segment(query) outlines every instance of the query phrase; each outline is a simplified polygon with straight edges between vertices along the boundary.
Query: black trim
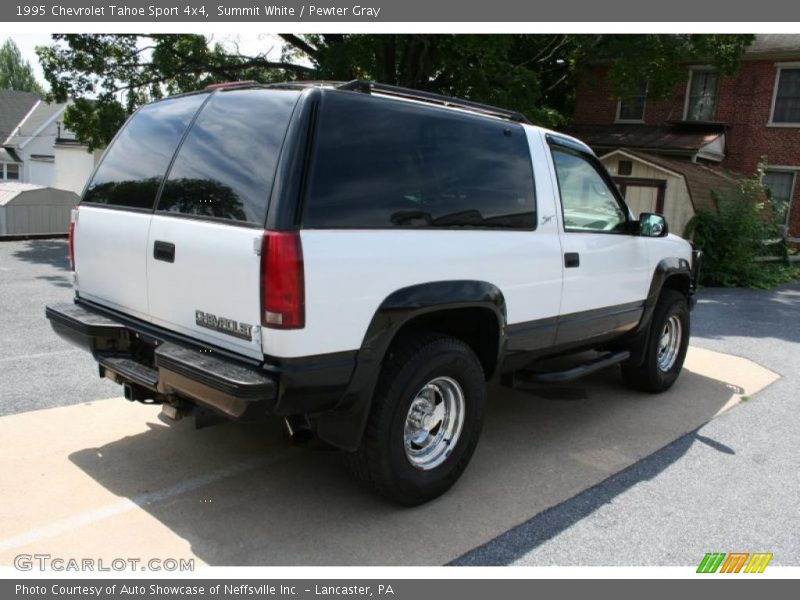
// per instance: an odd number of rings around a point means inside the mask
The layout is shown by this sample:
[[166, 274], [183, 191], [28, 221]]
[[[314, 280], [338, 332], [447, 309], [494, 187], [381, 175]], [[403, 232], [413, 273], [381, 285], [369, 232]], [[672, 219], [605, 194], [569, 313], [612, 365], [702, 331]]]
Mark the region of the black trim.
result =
[[588, 361], [559, 371], [540, 372], [534, 371], [517, 371], [514, 376], [515, 380], [520, 380], [538, 383], [560, 383], [572, 381], [615, 364], [621, 363], [630, 357], [630, 351], [620, 351], [616, 352], [610, 352]]
[[644, 309], [638, 327], [633, 331], [634, 336], [628, 344], [632, 355], [625, 363], [634, 366], [640, 366], [644, 360], [650, 333], [650, 325], [657, 301], [668, 279], [673, 278], [681, 278], [679, 289], [686, 289], [690, 309], [693, 305], [693, 290], [691, 280], [691, 268], [688, 261], [679, 258], [671, 257], [661, 260], [655, 268], [648, 293], [644, 303]]
[[501, 372], [506, 373], [520, 369], [540, 359], [579, 349], [590, 349], [627, 335], [637, 329], [643, 314], [644, 302], [640, 301], [552, 317], [511, 324], [506, 327], [507, 337], [505, 359], [501, 367]]
[[148, 340], [142, 340], [138, 329], [131, 329], [125, 324], [83, 304], [61, 303], [46, 307], [46, 315], [57, 333], [72, 343], [92, 353], [103, 369], [111, 370], [118, 379], [146, 387], [163, 395], [170, 393], [169, 379], [175, 380], [171, 373], [190, 380], [192, 397], [211, 406], [219, 406], [221, 397], [225, 403], [239, 403], [233, 412], [238, 416], [245, 412], [247, 403], [264, 403], [264, 414], [275, 399], [277, 388], [277, 378], [242, 359], [220, 356], [195, 342], [185, 345], [164, 341], [160, 336], [151, 346]]
[[282, 231], [298, 229], [315, 134], [317, 116], [322, 95], [319, 88], [309, 88], [301, 94], [288, 127], [277, 166], [265, 224], [266, 229]]
[[[78, 297], [75, 303], [63, 303], [46, 307], [46, 315], [56, 333], [73, 344], [90, 352], [101, 365], [133, 383], [151, 389], [155, 388], [148, 371], [173, 373], [183, 378], [177, 382], [181, 392], [190, 393], [193, 398], [202, 400], [204, 388], [212, 387], [223, 394], [248, 403], [259, 403], [260, 409], [248, 410], [247, 416], [317, 414], [333, 408], [339, 403], [347, 390], [355, 367], [357, 350], [296, 358], [280, 358], [265, 356], [263, 362], [211, 345], [200, 345], [197, 340], [153, 325]], [[170, 376], [165, 380], [167, 384], [175, 384], [175, 378]], [[143, 344], [148, 351], [136, 350]]]
[[656, 303], [667, 280], [672, 277], [686, 277], [685, 282], [687, 290], [691, 293], [691, 266], [687, 260], [673, 257], [669, 257], [661, 260], [656, 266], [646, 300], [644, 304], [644, 312], [642, 318], [642, 322], [638, 329], [640, 331], [645, 329], [649, 323], [655, 308]]
[[168, 343], [159, 346], [155, 351], [155, 367], [178, 374], [204, 385], [239, 399], [255, 402], [274, 398], [277, 386], [275, 379], [266, 374], [230, 361], [218, 358], [212, 354], [201, 353], [195, 349]]
[[75, 302], [75, 306], [95, 314], [106, 317], [117, 325], [130, 330], [149, 340], [154, 340], [160, 343], [169, 342], [181, 345], [200, 348], [213, 351], [215, 355], [225, 357], [253, 367], [258, 367], [262, 364], [259, 360], [241, 355], [221, 347], [211, 344], [199, 343], [197, 339], [175, 332], [160, 327], [99, 304], [77, 296]]
[[288, 358], [267, 357], [262, 369], [280, 376], [280, 384], [276, 402], [272, 412], [281, 415], [308, 414], [312, 416], [334, 408], [344, 396], [350, 383], [355, 368], [358, 351], [352, 350], [308, 357]]
[[631, 218], [631, 211], [624, 199], [618, 186], [603, 164], [595, 154], [572, 140], [551, 134], [547, 134], [546, 138], [550, 147], [551, 157], [555, 169], [555, 162], [552, 156], [554, 148], [566, 153], [577, 155], [587, 161], [601, 177], [617, 202], [625, 217], [625, 221], [622, 230], [612, 230], [570, 229], [564, 223], [564, 207], [559, 178], [556, 169], [556, 181], [558, 189], [558, 196], [562, 217], [562, 228], [565, 233], [581, 233], [623, 235], [637, 235], [639, 231], [634, 231], [632, 225], [637, 222]]
[[153, 259], [174, 264], [175, 258], [175, 244], [173, 243], [159, 240], [155, 240], [153, 246]]
[[635, 302], [568, 314], [559, 317], [555, 346], [563, 346], [586, 342], [611, 335], [621, 335], [636, 328], [639, 324], [644, 310], [644, 301]]
[[547, 133], [545, 136], [546, 140], [551, 147], [554, 145], [575, 151], [581, 154], [588, 156], [597, 157], [595, 155], [588, 145], [565, 136], [554, 133]]
[[437, 281], [396, 290], [382, 302], [372, 319], [357, 355], [355, 368], [349, 385], [341, 401], [333, 410], [322, 415], [317, 424], [317, 433], [320, 438], [334, 445], [347, 450], [355, 450], [360, 443], [383, 359], [401, 328], [415, 318], [442, 311], [467, 308], [482, 308], [491, 310], [497, 319], [499, 337], [497, 365], [502, 363], [505, 337], [506, 310], [505, 301], [501, 291], [491, 283], [471, 280]]

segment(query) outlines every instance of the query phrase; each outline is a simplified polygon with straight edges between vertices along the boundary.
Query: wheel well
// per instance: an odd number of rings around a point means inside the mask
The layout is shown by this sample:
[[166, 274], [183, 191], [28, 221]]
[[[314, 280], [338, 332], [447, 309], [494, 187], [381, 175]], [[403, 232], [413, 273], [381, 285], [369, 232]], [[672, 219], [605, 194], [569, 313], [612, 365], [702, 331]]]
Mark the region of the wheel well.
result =
[[662, 286], [662, 289], [673, 289], [688, 297], [690, 290], [690, 279], [689, 275], [680, 273], [672, 275], [665, 280]]
[[420, 315], [412, 318], [401, 326], [393, 339], [392, 344], [399, 340], [422, 330], [435, 332], [449, 335], [460, 340], [469, 346], [475, 353], [481, 363], [487, 380], [491, 377], [497, 367], [500, 332], [500, 326], [496, 314], [490, 308], [472, 307], [453, 308]]

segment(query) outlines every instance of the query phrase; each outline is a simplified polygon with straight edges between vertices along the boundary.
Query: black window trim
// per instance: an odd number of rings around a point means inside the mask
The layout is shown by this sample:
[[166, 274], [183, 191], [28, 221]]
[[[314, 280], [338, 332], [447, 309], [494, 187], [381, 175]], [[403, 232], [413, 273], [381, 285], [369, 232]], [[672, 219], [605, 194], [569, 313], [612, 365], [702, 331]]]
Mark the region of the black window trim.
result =
[[[507, 123], [508, 127], [517, 127], [523, 134], [529, 162], [533, 195], [533, 225], [529, 227], [496, 227], [472, 225], [428, 226], [407, 226], [409, 225], [371, 227], [355, 226], [337, 226], [315, 227], [307, 226], [303, 222], [309, 191], [308, 181], [311, 175], [317, 155], [319, 139], [320, 116], [324, 110], [325, 98], [332, 93], [339, 94], [356, 95], [357, 92], [342, 90], [319, 89], [320, 96], [314, 108], [308, 141], [309, 150], [304, 163], [301, 194], [296, 215], [296, 225], [299, 230], [322, 231], [465, 231], [530, 232], [536, 231], [538, 227], [538, 196], [532, 155], [527, 134], [523, 123]], [[468, 118], [493, 122], [498, 122], [499, 118], [481, 114], [458, 113]], [[418, 104], [421, 110], [449, 112], [453, 110], [445, 107]], [[390, 97], [374, 96], [375, 101], [384, 101], [394, 103], [404, 103], [409, 101]]]
[[620, 230], [582, 230], [568, 229], [564, 223], [564, 211], [562, 194], [557, 172], [555, 177], [559, 195], [559, 204], [561, 208], [561, 224], [563, 233], [577, 233], [619, 235], [635, 235], [634, 226], [636, 220], [631, 218], [631, 211], [621, 195], [619, 189], [598, 157], [582, 144], [568, 138], [549, 133], [545, 135], [550, 149], [554, 170], [556, 166], [551, 153], [556, 149], [581, 157], [589, 163], [601, 177], [615, 198], [625, 217], [625, 226]]

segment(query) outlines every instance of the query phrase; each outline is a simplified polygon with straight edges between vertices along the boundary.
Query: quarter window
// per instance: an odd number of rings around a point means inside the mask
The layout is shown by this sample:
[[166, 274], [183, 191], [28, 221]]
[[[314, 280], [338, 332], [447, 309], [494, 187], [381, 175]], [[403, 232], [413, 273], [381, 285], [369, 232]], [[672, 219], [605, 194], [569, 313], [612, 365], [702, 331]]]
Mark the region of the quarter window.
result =
[[303, 225], [312, 228], [394, 228], [464, 227], [532, 229], [535, 225], [535, 207], [532, 168], [526, 135], [522, 127], [516, 124], [398, 100], [340, 92], [329, 92], [324, 96], [318, 129], [318, 138], [303, 215]]
[[686, 120], [691, 121], [714, 121], [715, 115], [718, 86], [718, 72], [710, 70], [692, 70], [691, 72], [688, 93], [686, 115]]
[[772, 118], [772, 123], [779, 123], [800, 124], [800, 68], [782, 68], [778, 70], [778, 80]]
[[555, 147], [552, 152], [560, 191], [565, 230], [575, 232], [622, 232], [628, 219], [612, 190], [596, 166], [592, 164], [579, 154]]

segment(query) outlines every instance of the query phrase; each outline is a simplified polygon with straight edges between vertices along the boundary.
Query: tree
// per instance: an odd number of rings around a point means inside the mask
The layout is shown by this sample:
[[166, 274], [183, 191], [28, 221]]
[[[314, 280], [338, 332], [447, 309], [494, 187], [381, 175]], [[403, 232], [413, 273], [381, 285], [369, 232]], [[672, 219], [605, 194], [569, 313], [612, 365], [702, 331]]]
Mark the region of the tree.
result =
[[226, 50], [219, 44], [210, 45], [204, 36], [187, 34], [153, 35], [114, 35], [72, 34], [53, 36], [54, 44], [37, 49], [54, 100], [77, 99], [65, 112], [64, 124], [92, 148], [105, 145], [130, 113], [141, 104], [167, 95], [199, 89], [209, 84], [223, 81], [252, 79], [261, 82], [367, 79], [457, 96], [519, 110], [536, 123], [552, 127], [565, 126], [571, 111], [577, 77], [584, 75], [587, 66], [606, 60], [615, 92], [625, 96], [647, 79], [650, 97], [666, 96], [685, 74], [685, 62], [700, 60], [718, 65], [723, 73], [732, 73], [753, 35], [538, 35], [366, 34], [282, 35], [280, 56], [274, 59], [268, 49], [252, 56]]
[[0, 48], [0, 89], [33, 92], [39, 94], [43, 94], [43, 90], [34, 77], [32, 68], [29, 62], [23, 59], [19, 49], [12, 39], [8, 38]]

